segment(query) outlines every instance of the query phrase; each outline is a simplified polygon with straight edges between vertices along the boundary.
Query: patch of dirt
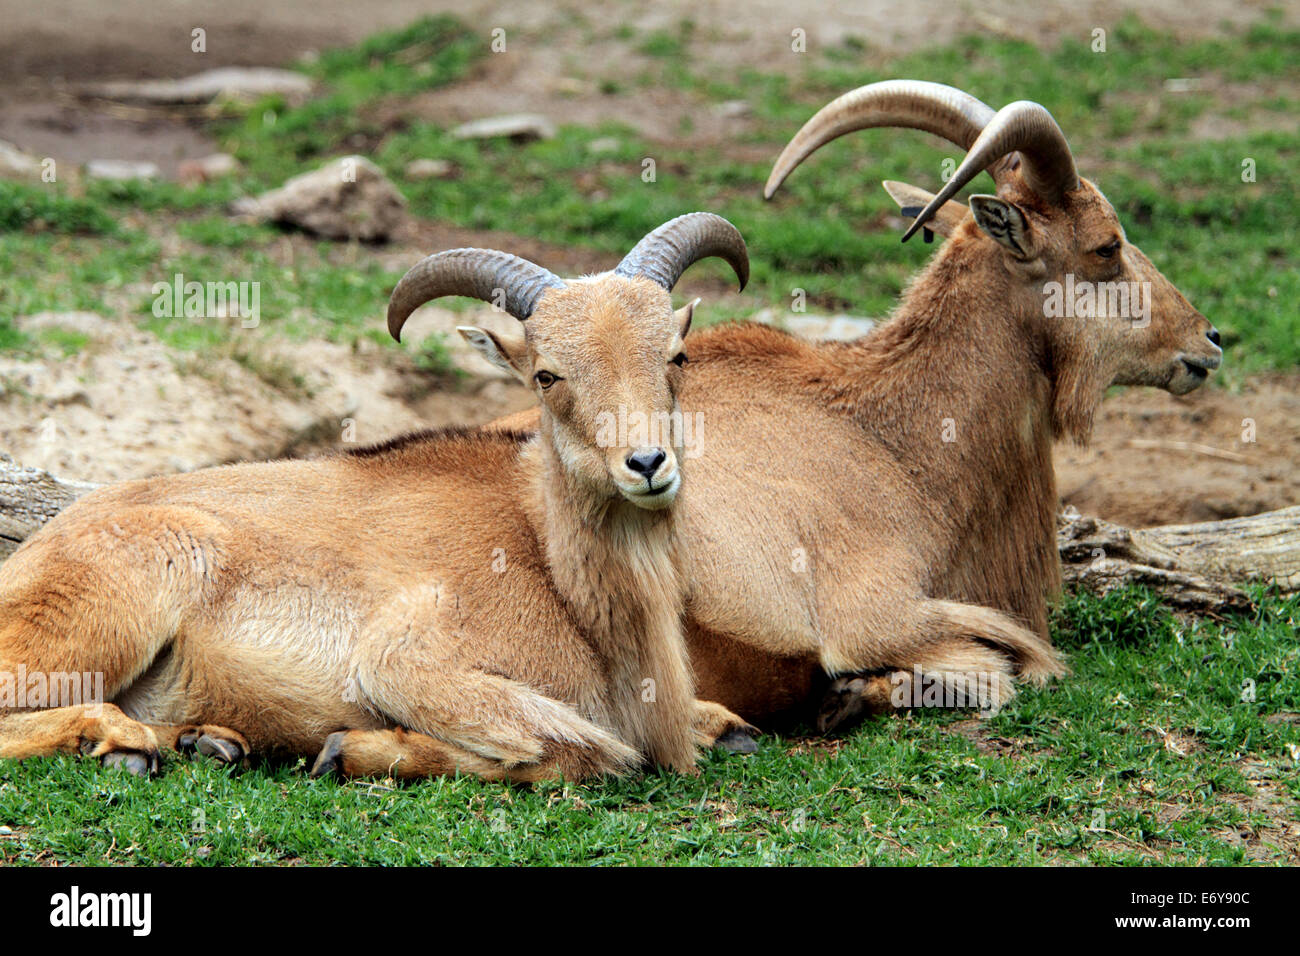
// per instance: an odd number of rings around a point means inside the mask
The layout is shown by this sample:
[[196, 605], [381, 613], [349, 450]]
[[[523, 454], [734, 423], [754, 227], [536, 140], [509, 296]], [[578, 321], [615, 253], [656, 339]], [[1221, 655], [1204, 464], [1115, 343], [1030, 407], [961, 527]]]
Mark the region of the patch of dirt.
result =
[[1061, 445], [1054, 456], [1061, 500], [1083, 512], [1134, 527], [1224, 519], [1300, 504], [1300, 374], [1261, 376], [1243, 385], [1239, 392], [1207, 387], [1180, 398], [1155, 389], [1128, 389], [1103, 401], [1093, 441], [1087, 449]]
[[1180, 757], [1185, 757], [1202, 749], [1202, 744], [1198, 741], [1193, 733], [1176, 730], [1167, 730], [1156, 727], [1148, 727], [1143, 732], [1147, 735], [1158, 739], [1166, 751]]
[[[1240, 808], [1247, 816], [1247, 820], [1217, 834], [1229, 845], [1243, 847], [1249, 861], [1256, 863], [1284, 864], [1294, 866], [1300, 864], [1300, 820], [1297, 816], [1297, 806], [1282, 781], [1284, 775], [1294, 773], [1294, 768], [1280, 768], [1263, 761], [1248, 759], [1241, 763], [1240, 768], [1247, 779], [1250, 789], [1248, 794], [1223, 793], [1221, 798]], [[1263, 823], [1251, 822], [1250, 817], [1261, 815], [1266, 819]]]
[[256, 345], [219, 354], [179, 352], [128, 323], [102, 321], [90, 345], [70, 357], [0, 358], [0, 445], [21, 464], [40, 467], [64, 477], [101, 482], [183, 471], [240, 460], [257, 460], [380, 441], [417, 428], [481, 422], [525, 408], [532, 400], [526, 391], [493, 379], [471, 379], [462, 387], [432, 387], [437, 381], [396, 363], [391, 352], [363, 343], [356, 350], [330, 343]]
[[977, 718], [970, 718], [944, 726], [945, 732], [955, 734], [971, 742], [980, 753], [995, 756], [1017, 756], [1025, 750], [1029, 742], [1024, 739], [1003, 737], [992, 733], [988, 721]]
[[[746, 118], [667, 82], [639, 83], [640, 74], [655, 76], [669, 65], [642, 49], [651, 34], [683, 35], [682, 23], [688, 23], [686, 51], [697, 71], [701, 63], [728, 70], [761, 63], [766, 71], [802, 72], [813, 59], [792, 49], [792, 32], [804, 31], [807, 51], [859, 42], [865, 64], [967, 33], [996, 33], [1050, 45], [1066, 35], [1089, 37], [1094, 27], [1111, 28], [1125, 15], [1125, 5], [1107, 0], [1047, 3], [1027, 8], [1007, 0], [881, 0], [875, 3], [793, 4], [785, 0], [662, 0], [649, 4], [622, 4], [612, 13], [575, 0], [534, 5], [508, 0], [390, 0], [381, 5], [356, 4], [353, 0], [291, 0], [273, 5], [257, 0], [228, 0], [220, 5], [158, 4], [152, 0], [53, 0], [40, 4], [7, 4], [0, 44], [0, 136], [34, 155], [79, 164], [93, 158], [153, 161], [170, 177], [179, 161], [213, 152], [212, 144], [178, 112], [131, 108], [74, 99], [70, 87], [90, 80], [179, 77], [222, 66], [283, 66], [325, 48], [353, 44], [375, 31], [400, 27], [422, 16], [449, 11], [482, 30], [486, 45], [497, 27], [505, 31], [506, 49], [486, 56], [467, 80], [404, 104], [402, 112], [448, 123], [504, 112], [538, 112], [559, 121], [592, 125], [617, 120], [655, 141], [737, 142], [748, 129]], [[1151, 0], [1140, 9], [1145, 23], [1188, 36], [1214, 34], [1225, 19], [1243, 25], [1263, 17], [1272, 0]], [[1283, 24], [1300, 24], [1300, 6], [1283, 8]], [[193, 50], [195, 30], [203, 30], [204, 50]]]
[[[52, 157], [61, 165], [81, 166], [95, 158], [155, 163], [164, 178], [175, 178], [179, 164], [186, 159], [200, 158], [219, 151], [217, 146], [204, 131], [197, 118], [197, 111], [133, 107], [96, 100], [83, 100], [49, 85], [28, 82], [7, 91], [9, 95], [0, 99], [0, 139], [17, 144], [25, 152], [40, 159]], [[58, 171], [60, 182], [70, 178], [66, 168]]]
[[[544, 4], [505, 0], [387, 0], [382, 4], [358, 4], [350, 0], [289, 0], [271, 5], [259, 0], [227, 0], [219, 4], [158, 4], [152, 0], [48, 0], [40, 4], [6, 3], [4, 39], [0, 39], [0, 81], [22, 76], [96, 78], [172, 76], [223, 65], [282, 65], [309, 51], [354, 43], [375, 31], [396, 28], [433, 13], [454, 13], [483, 31], [486, 43], [493, 27], [507, 30], [507, 57], [512, 46], [527, 54], [497, 93], [505, 101], [523, 87], [545, 88], [544, 80], [562, 69], [628, 77], [634, 51], [653, 30], [675, 33], [684, 20], [694, 24], [692, 54], [720, 66], [762, 62], [769, 68], [801, 69], [802, 61], [791, 49], [791, 31], [804, 29], [809, 48], [841, 45], [851, 37], [882, 51], [901, 52], [979, 30], [1049, 43], [1066, 34], [1088, 37], [1092, 29], [1113, 27], [1131, 6], [1114, 0], [1078, 0], [1026, 6], [1009, 0], [882, 0], [868, 4], [843, 2], [802, 5], [783, 0], [661, 0], [594, 7], [584, 0], [557, 0]], [[1148, 0], [1139, 8], [1146, 23], [1192, 36], [1213, 35], [1225, 20], [1245, 26], [1279, 5], [1272, 0]], [[206, 32], [206, 53], [190, 49], [194, 29]], [[1284, 24], [1300, 23], [1296, 5], [1281, 5]], [[632, 36], [620, 39], [619, 27], [631, 28]]]
[[[1125, 108], [1137, 111], [1139, 127], [1150, 124], [1168, 107], [1184, 99], [1194, 100], [1202, 110], [1191, 122], [1188, 134], [1191, 140], [1221, 140], [1263, 130], [1294, 133], [1300, 126], [1300, 119], [1291, 111], [1258, 109], [1244, 115], [1235, 115], [1242, 103], [1286, 102], [1300, 96], [1300, 83], [1286, 78], [1271, 80], [1267, 84], [1253, 81], [1231, 81], [1212, 72], [1178, 79], [1189, 81], [1189, 88], [1177, 91], [1159, 86], [1138, 90], [1116, 91], [1105, 95], [1102, 110]], [[1107, 147], [1125, 147], [1138, 140], [1135, 135], [1127, 135], [1110, 142]], [[1081, 144], [1085, 151], [1089, 144]]]

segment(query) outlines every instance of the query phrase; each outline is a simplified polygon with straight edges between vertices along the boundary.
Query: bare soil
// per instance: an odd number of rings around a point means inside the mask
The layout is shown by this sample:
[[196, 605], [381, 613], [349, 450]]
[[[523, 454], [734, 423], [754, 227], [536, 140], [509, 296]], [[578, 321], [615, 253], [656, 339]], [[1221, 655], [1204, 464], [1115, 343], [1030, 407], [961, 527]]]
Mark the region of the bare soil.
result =
[[1155, 389], [1126, 389], [1102, 404], [1093, 441], [1087, 449], [1059, 446], [1055, 458], [1061, 500], [1085, 514], [1094, 514], [1130, 526], [1206, 521], [1258, 513], [1300, 503], [1300, 374], [1261, 376], [1244, 384], [1238, 392], [1208, 386], [1181, 398]]

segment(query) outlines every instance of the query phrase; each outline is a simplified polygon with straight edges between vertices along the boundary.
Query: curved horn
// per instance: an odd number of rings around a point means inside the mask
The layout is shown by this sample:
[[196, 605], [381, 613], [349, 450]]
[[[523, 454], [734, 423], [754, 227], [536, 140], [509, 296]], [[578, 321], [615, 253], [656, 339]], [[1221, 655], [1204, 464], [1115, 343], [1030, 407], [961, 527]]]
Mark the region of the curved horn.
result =
[[700, 259], [717, 256], [727, 261], [737, 275], [742, 291], [749, 280], [749, 264], [745, 242], [738, 230], [728, 220], [710, 213], [696, 212], [677, 217], [655, 229], [638, 242], [613, 271], [619, 275], [629, 277], [644, 276], [671, 291], [684, 271]]
[[[548, 288], [563, 288], [564, 282], [549, 271], [517, 256], [494, 250], [471, 248], [461, 248], [430, 255], [409, 269], [394, 289], [388, 305], [387, 322], [389, 333], [399, 341], [402, 327], [411, 313], [428, 301], [445, 295], [463, 295], [502, 305], [505, 310], [522, 321], [531, 315], [540, 297]], [[497, 301], [504, 294], [504, 304]]]
[[1050, 113], [1041, 105], [1028, 101], [1018, 101], [1003, 107], [985, 128], [949, 181], [919, 215], [902, 237], [905, 242], [947, 201], [988, 165], [1013, 152], [1019, 152], [1023, 180], [1033, 192], [1054, 205], [1059, 205], [1065, 192], [1079, 187], [1079, 179], [1072, 155], [1064, 135]]
[[976, 98], [954, 87], [925, 81], [894, 80], [870, 84], [844, 94], [829, 103], [808, 120], [778, 157], [764, 189], [765, 198], [770, 199], [792, 171], [814, 151], [837, 137], [856, 130], [878, 127], [899, 127], [920, 129], [940, 136], [968, 151], [995, 114], [994, 110]]

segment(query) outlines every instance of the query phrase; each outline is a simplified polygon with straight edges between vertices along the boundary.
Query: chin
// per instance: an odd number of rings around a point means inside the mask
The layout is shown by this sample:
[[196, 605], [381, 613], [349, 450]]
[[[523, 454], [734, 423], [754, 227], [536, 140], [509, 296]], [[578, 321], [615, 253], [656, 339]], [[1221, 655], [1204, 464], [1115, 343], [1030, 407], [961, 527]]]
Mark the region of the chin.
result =
[[681, 476], [677, 472], [668, 484], [652, 492], [647, 492], [639, 488], [634, 490], [620, 487], [620, 492], [625, 499], [640, 508], [645, 510], [654, 511], [666, 509], [673, 504], [680, 488]]
[[1208, 380], [1208, 372], [1193, 372], [1183, 367], [1176, 370], [1166, 386], [1167, 391], [1175, 395], [1185, 395], [1201, 387]]

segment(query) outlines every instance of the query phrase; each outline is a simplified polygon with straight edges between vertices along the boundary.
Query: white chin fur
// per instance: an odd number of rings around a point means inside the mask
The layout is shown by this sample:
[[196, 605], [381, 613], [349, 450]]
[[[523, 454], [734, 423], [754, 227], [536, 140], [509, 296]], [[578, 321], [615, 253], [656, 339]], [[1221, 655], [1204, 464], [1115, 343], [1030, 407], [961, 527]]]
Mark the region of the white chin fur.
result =
[[624, 498], [641, 508], [648, 510], [660, 510], [671, 505], [676, 498], [681, 481], [680, 473], [675, 473], [669, 484], [663, 491], [653, 494], [645, 492], [645, 485], [640, 485], [634, 489], [630, 489], [620, 486], [620, 491]]

